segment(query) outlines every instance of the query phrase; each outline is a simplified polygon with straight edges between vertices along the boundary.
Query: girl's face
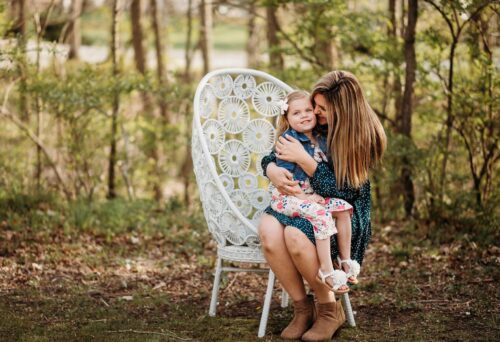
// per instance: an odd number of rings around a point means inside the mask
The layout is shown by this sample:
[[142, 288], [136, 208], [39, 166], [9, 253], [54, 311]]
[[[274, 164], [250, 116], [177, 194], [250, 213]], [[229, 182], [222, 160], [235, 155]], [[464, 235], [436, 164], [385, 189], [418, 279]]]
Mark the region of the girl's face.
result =
[[314, 114], [316, 114], [318, 123], [321, 125], [323, 125], [327, 124], [327, 109], [326, 100], [324, 96], [320, 94], [316, 94], [314, 97], [315, 106], [314, 109]]
[[298, 132], [303, 133], [311, 132], [316, 124], [316, 118], [311, 102], [306, 96], [305, 98], [297, 99], [290, 102], [287, 115], [287, 119], [290, 126], [292, 128]]

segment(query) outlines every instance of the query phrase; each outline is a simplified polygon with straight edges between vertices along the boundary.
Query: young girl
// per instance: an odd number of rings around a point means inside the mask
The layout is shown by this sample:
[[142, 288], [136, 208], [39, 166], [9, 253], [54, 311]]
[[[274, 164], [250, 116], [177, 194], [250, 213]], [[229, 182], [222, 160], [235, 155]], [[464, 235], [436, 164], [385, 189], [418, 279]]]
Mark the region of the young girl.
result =
[[[318, 273], [318, 278], [335, 293], [345, 293], [350, 290], [346, 285], [347, 280], [354, 282], [360, 265], [352, 267], [347, 275], [342, 271], [335, 271], [332, 264], [330, 246], [330, 237], [337, 232], [335, 222], [342, 227], [342, 231], [350, 230], [352, 210], [352, 206], [344, 200], [333, 198], [324, 198], [314, 193], [310, 185], [307, 175], [297, 164], [282, 160], [277, 156], [277, 165], [286, 169], [291, 172], [295, 180], [299, 182], [295, 196], [282, 195], [275, 187], [272, 193], [271, 207], [276, 211], [290, 217], [300, 216], [310, 221], [313, 226], [320, 266]], [[304, 91], [296, 90], [289, 94], [286, 101], [282, 104], [282, 114], [278, 121], [278, 136], [290, 136], [301, 142], [305, 150], [318, 162], [328, 161], [321, 149], [326, 149], [326, 137], [315, 130], [316, 120], [309, 94]]]

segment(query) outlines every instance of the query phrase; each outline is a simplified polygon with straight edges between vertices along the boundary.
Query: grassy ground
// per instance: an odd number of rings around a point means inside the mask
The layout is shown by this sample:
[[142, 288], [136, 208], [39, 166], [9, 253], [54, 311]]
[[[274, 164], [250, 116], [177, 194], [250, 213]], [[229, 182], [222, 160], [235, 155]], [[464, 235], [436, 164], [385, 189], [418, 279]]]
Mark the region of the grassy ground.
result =
[[[170, 206], [162, 211], [156, 210], [146, 212], [140, 227], [114, 231], [96, 226], [77, 229], [50, 221], [53, 227], [43, 230], [30, 220], [14, 215], [0, 219], [0, 333], [1, 341], [74, 341], [79, 340], [132, 341], [255, 341], [267, 277], [254, 274], [231, 274], [223, 280], [217, 318], [207, 317], [210, 296], [215, 249], [204, 228], [195, 219], [200, 213]], [[342, 328], [336, 339], [343, 341], [494, 341], [500, 336], [498, 322], [500, 312], [498, 284], [499, 248], [483, 247], [461, 239], [437, 247], [414, 231], [396, 224], [384, 227], [377, 227], [362, 270], [361, 284], [352, 290], [351, 300], [356, 314], [357, 328]], [[280, 341], [279, 334], [291, 317], [291, 308], [281, 310], [276, 290], [265, 341]], [[39, 204], [38, 212], [61, 218], [59, 222], [68, 221], [67, 208], [60, 212]], [[143, 228], [162, 221], [169, 225], [151, 229]], [[127, 227], [127, 211], [122, 210], [119, 215], [124, 221]], [[167, 217], [176, 216], [176, 220], [168, 221]], [[109, 218], [111, 211], [102, 210]]]

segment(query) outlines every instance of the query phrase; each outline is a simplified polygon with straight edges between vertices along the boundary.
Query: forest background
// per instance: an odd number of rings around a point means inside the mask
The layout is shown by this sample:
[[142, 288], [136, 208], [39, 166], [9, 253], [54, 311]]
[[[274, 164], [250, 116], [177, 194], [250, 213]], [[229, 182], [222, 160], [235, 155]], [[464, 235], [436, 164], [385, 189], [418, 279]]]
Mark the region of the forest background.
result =
[[[498, 2], [479, 0], [294, 1], [280, 0], [209, 1], [205, 0], [9, 0], [0, 2], [0, 314], [15, 319], [0, 321], [0, 333], [12, 339], [87, 337], [130, 339], [254, 340], [265, 283], [263, 277], [230, 275], [224, 282], [219, 318], [206, 318], [216, 250], [206, 227], [192, 170], [190, 147], [192, 101], [197, 83], [206, 72], [223, 67], [250, 67], [268, 72], [294, 87], [309, 89], [320, 76], [333, 69], [346, 69], [357, 75], [388, 136], [388, 148], [382, 165], [372, 172], [373, 242], [367, 253], [365, 279], [352, 297], [360, 327], [341, 333], [341, 338], [364, 340], [396, 339], [403, 334], [413, 340], [491, 338], [498, 334], [499, 295], [495, 285], [499, 278], [499, 189]], [[275, 300], [267, 338], [274, 340], [290, 316], [290, 310], [280, 310]], [[204, 330], [211, 325], [218, 328], [208, 338]], [[196, 317], [196, 322], [188, 326], [186, 317]]]

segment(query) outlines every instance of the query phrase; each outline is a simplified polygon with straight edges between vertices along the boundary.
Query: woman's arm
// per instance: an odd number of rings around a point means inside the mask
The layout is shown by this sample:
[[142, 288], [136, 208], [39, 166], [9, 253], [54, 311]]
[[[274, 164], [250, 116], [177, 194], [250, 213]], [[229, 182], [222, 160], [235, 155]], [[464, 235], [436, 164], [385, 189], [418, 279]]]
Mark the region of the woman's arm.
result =
[[[310, 183], [315, 192], [320, 195], [324, 197], [331, 197], [340, 198], [345, 200], [352, 204], [358, 198], [360, 193], [360, 189], [355, 189], [347, 184], [344, 185], [343, 189], [339, 190], [337, 187], [335, 174], [331, 167], [325, 162], [318, 163], [318, 165], [312, 177], [310, 177]], [[364, 187], [365, 185], [361, 186]]]

